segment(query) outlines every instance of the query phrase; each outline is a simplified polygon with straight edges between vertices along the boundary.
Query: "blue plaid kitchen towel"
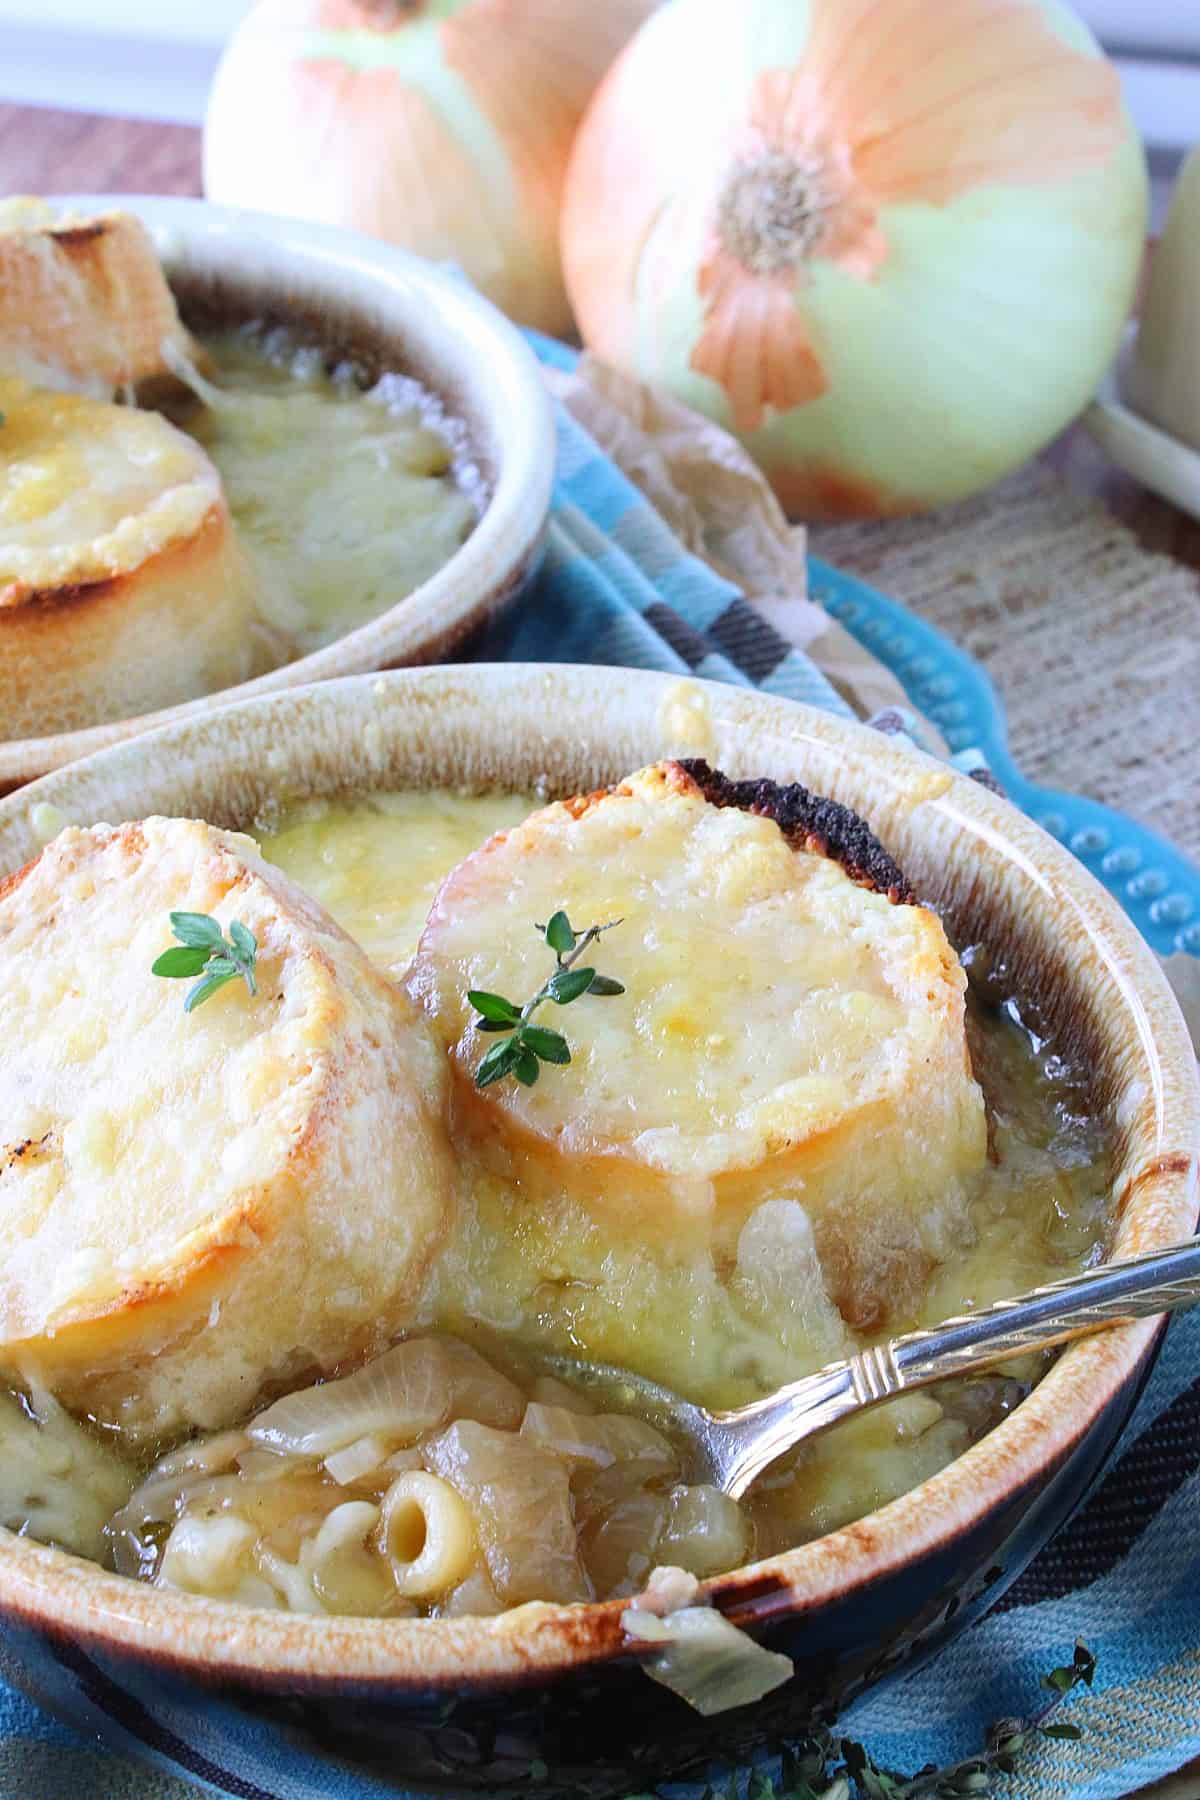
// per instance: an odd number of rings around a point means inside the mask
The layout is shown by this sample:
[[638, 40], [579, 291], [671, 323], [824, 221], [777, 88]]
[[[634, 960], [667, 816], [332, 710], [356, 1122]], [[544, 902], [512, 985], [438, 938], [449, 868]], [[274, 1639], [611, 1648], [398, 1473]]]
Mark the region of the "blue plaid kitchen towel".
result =
[[[996, 1789], [1016, 1800], [1116, 1800], [1200, 1756], [1200, 1316], [1199, 1312], [1174, 1321], [1155, 1372], [1111, 1466], [1081, 1510], [992, 1611], [924, 1667], [860, 1701], [839, 1724], [848, 1735], [865, 1741], [880, 1765], [911, 1771], [931, 1762], [943, 1766], [978, 1749], [989, 1722], [1037, 1708], [1039, 1674], [1070, 1657], [1076, 1638], [1083, 1637], [1100, 1659], [1096, 1689], [1070, 1698], [1061, 1716], [1085, 1728], [1081, 1742], [1049, 1745]], [[493, 628], [480, 656], [633, 665], [751, 685], [845, 715], [851, 710], [810, 659], [776, 632], [733, 586], [684, 549], [661, 518], [573, 419], [559, 413], [560, 464], [547, 557], [539, 581], [518, 610]], [[144, 1704], [103, 1721], [106, 1741], [85, 1738], [51, 1720], [0, 1679], [0, 1794], [15, 1800], [58, 1800], [82, 1792], [91, 1800], [186, 1800], [197, 1793], [270, 1795], [289, 1800], [298, 1795], [294, 1773], [273, 1783], [270, 1744], [246, 1739], [228, 1772], [221, 1752], [189, 1738], [187, 1718]], [[353, 1798], [354, 1778], [316, 1769], [303, 1795]], [[538, 345], [545, 360], [556, 360], [554, 347]], [[132, 1758], [149, 1750], [154, 1768]]]

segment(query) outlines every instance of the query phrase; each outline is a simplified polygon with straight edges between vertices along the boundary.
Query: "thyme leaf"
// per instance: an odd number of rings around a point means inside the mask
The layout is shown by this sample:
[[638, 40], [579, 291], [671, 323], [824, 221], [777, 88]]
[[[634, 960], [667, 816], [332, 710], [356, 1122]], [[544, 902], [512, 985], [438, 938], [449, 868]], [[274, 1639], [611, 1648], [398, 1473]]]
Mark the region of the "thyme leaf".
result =
[[468, 990], [467, 999], [476, 1014], [474, 1026], [481, 1033], [504, 1033], [504, 1041], [489, 1048], [475, 1070], [475, 1084], [482, 1089], [511, 1075], [524, 1086], [533, 1087], [539, 1078], [541, 1064], [564, 1066], [572, 1061], [569, 1044], [561, 1032], [531, 1023], [535, 1011], [549, 1000], [566, 1007], [587, 994], [612, 998], [626, 992], [622, 983], [598, 973], [593, 966], [576, 966], [587, 949], [621, 920], [576, 931], [564, 910], [558, 910], [545, 925], [535, 926], [555, 955], [555, 969], [534, 996], [522, 1006], [505, 997], [483, 989]]
[[201, 976], [185, 997], [184, 1012], [189, 1014], [230, 981], [242, 979], [252, 997], [257, 994], [256, 963], [257, 939], [241, 921], [232, 920], [227, 940], [218, 921], [206, 914], [175, 910], [169, 919], [178, 944], [163, 952], [152, 965], [151, 974], [168, 979], [186, 979]]
[[[1081, 1685], [1091, 1688], [1097, 1666], [1094, 1654], [1081, 1642], [1076, 1645], [1072, 1663], [1042, 1677], [1041, 1686], [1052, 1696], [1045, 1706], [1029, 1718], [1003, 1720], [989, 1727], [983, 1751], [947, 1768], [925, 1767], [909, 1777], [879, 1766], [864, 1746], [817, 1725], [808, 1735], [777, 1747], [778, 1773], [771, 1775], [760, 1769], [753, 1771], [744, 1785], [733, 1775], [725, 1787], [709, 1784], [703, 1800], [990, 1800], [1001, 1800], [1006, 1788], [997, 1779], [1014, 1774], [1021, 1759], [1040, 1741], [1076, 1741], [1083, 1735], [1077, 1726], [1053, 1720], [1053, 1714], [1071, 1692]], [[628, 1795], [626, 1800], [661, 1800], [657, 1792]]]

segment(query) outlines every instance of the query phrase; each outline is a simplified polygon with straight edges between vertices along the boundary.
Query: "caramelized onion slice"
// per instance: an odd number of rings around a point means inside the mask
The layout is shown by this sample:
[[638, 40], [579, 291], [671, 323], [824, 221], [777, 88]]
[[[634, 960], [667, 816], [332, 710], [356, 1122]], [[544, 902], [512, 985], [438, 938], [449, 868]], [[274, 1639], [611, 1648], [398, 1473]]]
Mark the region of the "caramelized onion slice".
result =
[[467, 1418], [502, 1429], [516, 1429], [525, 1406], [518, 1388], [467, 1345], [452, 1338], [405, 1340], [344, 1379], [323, 1382], [280, 1399], [259, 1415], [248, 1428], [251, 1441], [278, 1454], [325, 1458], [366, 1436], [380, 1436], [392, 1446], [408, 1444], [454, 1419]]
[[633, 1607], [622, 1613], [622, 1626], [631, 1639], [656, 1645], [656, 1652], [641, 1666], [652, 1679], [674, 1692], [705, 1717], [754, 1702], [789, 1680], [795, 1670], [791, 1659], [763, 1647], [718, 1612], [706, 1607], [691, 1607], [661, 1618]]
[[568, 1471], [562, 1460], [519, 1435], [493, 1430], [472, 1421], [460, 1421], [423, 1446], [427, 1465], [455, 1488], [470, 1507], [496, 1594], [510, 1608], [532, 1600], [565, 1603], [592, 1598], [590, 1585], [580, 1563]]
[[673, 1564], [701, 1578], [707, 1578], [736, 1568], [746, 1559], [749, 1535], [747, 1522], [737, 1503], [715, 1487], [706, 1485], [678, 1486], [672, 1490], [666, 1525], [658, 1544], [659, 1553]]
[[643, 1420], [621, 1414], [603, 1414], [587, 1417], [563, 1407], [534, 1402], [526, 1408], [520, 1434], [557, 1455], [573, 1466], [587, 1466], [603, 1469], [617, 1462], [634, 1461], [645, 1464], [645, 1476], [677, 1472], [679, 1460], [667, 1439]]

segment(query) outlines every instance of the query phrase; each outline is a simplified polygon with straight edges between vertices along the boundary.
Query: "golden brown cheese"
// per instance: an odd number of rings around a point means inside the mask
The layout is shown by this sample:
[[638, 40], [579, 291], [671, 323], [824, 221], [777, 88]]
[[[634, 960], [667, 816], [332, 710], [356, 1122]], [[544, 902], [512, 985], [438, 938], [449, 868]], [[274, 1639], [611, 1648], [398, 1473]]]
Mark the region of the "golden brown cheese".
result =
[[[245, 1414], [265, 1379], [288, 1378], [379, 1349], [408, 1320], [417, 1289], [449, 1223], [449, 1159], [444, 1126], [445, 1071], [425, 1024], [406, 997], [309, 898], [261, 860], [251, 840], [190, 821], [149, 819], [139, 824], [64, 831], [36, 861], [0, 887], [0, 1366], [11, 1379], [47, 1388], [66, 1404], [146, 1439], [193, 1425], [218, 1426]], [[154, 958], [171, 944], [170, 911], [190, 910], [244, 923], [258, 941], [258, 997], [238, 981], [185, 1015], [184, 984], [152, 975]]]
[[199, 445], [158, 415], [34, 387], [17, 379], [0, 379], [0, 718], [5, 738], [41, 735], [144, 713], [250, 677], [271, 660], [271, 646], [256, 618], [253, 577], [239, 550], [217, 472]]
[[[618, 1240], [711, 1248], [719, 1264], [734, 1265], [741, 1228], [762, 1201], [794, 1200], [809, 1217], [828, 1285], [847, 1320], [866, 1327], [913, 1303], [933, 1268], [964, 1240], [969, 1185], [986, 1157], [984, 1102], [970, 1070], [964, 1031], [965, 976], [935, 914], [864, 886], [876, 870], [898, 894], [904, 880], [857, 820], [839, 846], [854, 873], [822, 851], [819, 832], [784, 830], [773, 819], [707, 795], [678, 763], [644, 770], [610, 792], [552, 806], [492, 840], [450, 875], [438, 895], [409, 979], [453, 1062], [456, 1115], [489, 1167], [520, 1184], [519, 1208], [553, 1210], [565, 1192], [584, 1201]], [[621, 920], [587, 958], [626, 986], [624, 996], [547, 1006], [538, 1019], [567, 1035], [573, 1061], [529, 1089], [509, 1080], [479, 1091], [474, 1070], [494, 1038], [476, 1030], [467, 990], [488, 989], [521, 1003], [537, 991], [554, 965], [537, 926], [562, 908], [577, 928]]]
[[63, 215], [41, 200], [22, 198], [0, 204], [0, 375], [21, 377], [42, 386], [81, 392], [103, 398], [168, 372], [163, 349], [186, 352], [192, 347], [145, 226], [136, 216], [116, 210], [87, 218]]

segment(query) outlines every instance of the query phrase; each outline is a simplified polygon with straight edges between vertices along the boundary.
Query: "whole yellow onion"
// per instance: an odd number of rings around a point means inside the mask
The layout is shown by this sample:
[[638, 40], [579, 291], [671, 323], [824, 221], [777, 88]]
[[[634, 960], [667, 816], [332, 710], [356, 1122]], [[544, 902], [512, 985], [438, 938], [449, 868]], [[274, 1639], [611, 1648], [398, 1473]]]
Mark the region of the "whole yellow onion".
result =
[[920, 509], [982, 488], [1042, 446], [1086, 402], [1116, 347], [1137, 278], [1146, 220], [1145, 162], [1111, 68], [1084, 26], [1057, 0], [673, 0], [647, 22], [607, 76], [580, 129], [568, 174], [562, 241], [568, 289], [587, 346], [628, 373], [659, 384], [741, 434], [791, 511], [811, 517], [876, 515]]
[[573, 135], [593, 90], [619, 49], [653, 9], [656, 0], [260, 0], [233, 35], [214, 79], [204, 133], [204, 183], [208, 198], [360, 229], [433, 258], [456, 261], [483, 291], [520, 322], [558, 333], [570, 323], [557, 246], [561, 192]]

